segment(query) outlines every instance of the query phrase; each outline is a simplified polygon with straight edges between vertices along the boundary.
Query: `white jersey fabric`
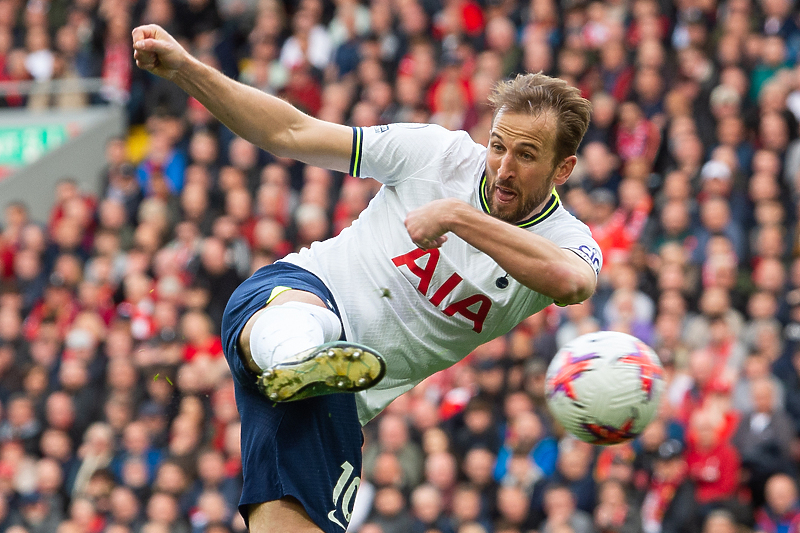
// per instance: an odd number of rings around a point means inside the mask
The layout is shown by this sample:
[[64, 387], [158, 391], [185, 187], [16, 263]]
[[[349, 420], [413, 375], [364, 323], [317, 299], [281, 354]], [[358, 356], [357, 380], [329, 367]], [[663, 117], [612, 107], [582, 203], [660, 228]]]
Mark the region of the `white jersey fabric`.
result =
[[[484, 189], [486, 148], [472, 141], [465, 131], [452, 132], [435, 125], [397, 124], [355, 129], [350, 174], [359, 177], [372, 177], [385, 184], [355, 222], [335, 237], [282, 259], [313, 272], [329, 287], [339, 307], [347, 339], [370, 346], [386, 358], [387, 374], [378, 385], [356, 395], [360, 421], [365, 424], [396, 398], [432, 374], [459, 361], [478, 346], [509, 331], [527, 317], [553, 303], [553, 299], [526, 288], [509, 276], [507, 286], [496, 281], [507, 273], [490, 257], [451, 233], [441, 249], [421, 250], [412, 242], [403, 224], [408, 212], [434, 200], [449, 197], [457, 198], [488, 213]], [[582, 256], [598, 273], [602, 262], [600, 250], [586, 226], [566, 211], [554, 192], [543, 211], [518, 225]]]

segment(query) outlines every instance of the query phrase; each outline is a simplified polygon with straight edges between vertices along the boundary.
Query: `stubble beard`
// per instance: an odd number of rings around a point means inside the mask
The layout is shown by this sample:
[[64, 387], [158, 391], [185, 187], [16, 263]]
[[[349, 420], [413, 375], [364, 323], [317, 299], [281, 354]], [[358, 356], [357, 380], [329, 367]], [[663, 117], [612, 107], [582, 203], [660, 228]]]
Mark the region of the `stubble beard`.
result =
[[[556, 169], [554, 169], [544, 182], [543, 186], [538, 190], [524, 199], [523, 194], [514, 186], [505, 181], [497, 180], [492, 184], [486, 192], [489, 206], [489, 214], [498, 219], [513, 224], [521, 222], [533, 215], [535, 210], [550, 197], [553, 186], [553, 179]], [[515, 209], [502, 211], [497, 208], [495, 200], [495, 191], [498, 185], [514, 191], [517, 195], [515, 199], [518, 203], [522, 198], [522, 204]]]

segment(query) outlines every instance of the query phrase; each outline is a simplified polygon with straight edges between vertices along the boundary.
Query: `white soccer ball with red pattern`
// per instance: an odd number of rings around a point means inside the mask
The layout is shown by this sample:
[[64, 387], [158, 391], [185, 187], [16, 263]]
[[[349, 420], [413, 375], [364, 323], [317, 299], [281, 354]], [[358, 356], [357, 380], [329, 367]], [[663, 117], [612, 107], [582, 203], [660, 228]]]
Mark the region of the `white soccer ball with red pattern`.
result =
[[602, 445], [617, 444], [637, 437], [652, 420], [657, 412], [660, 397], [665, 387], [663, 366], [652, 349], [636, 337], [619, 332], [603, 331], [583, 335], [564, 345], [551, 361], [546, 374], [545, 394], [550, 411], [566, 430], [584, 441]]

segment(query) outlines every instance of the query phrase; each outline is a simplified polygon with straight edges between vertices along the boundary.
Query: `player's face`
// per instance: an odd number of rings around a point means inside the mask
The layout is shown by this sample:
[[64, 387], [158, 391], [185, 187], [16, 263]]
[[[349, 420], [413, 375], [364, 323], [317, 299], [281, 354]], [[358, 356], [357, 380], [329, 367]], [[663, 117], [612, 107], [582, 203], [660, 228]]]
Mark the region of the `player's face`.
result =
[[487, 182], [486, 192], [491, 215], [510, 223], [517, 223], [525, 220], [540, 210], [548, 199], [554, 186], [564, 183], [573, 169], [576, 158], [572, 156], [560, 161], [554, 161], [557, 120], [554, 114], [547, 112], [536, 115], [501, 111], [496, 115], [490, 135], [486, 166]]

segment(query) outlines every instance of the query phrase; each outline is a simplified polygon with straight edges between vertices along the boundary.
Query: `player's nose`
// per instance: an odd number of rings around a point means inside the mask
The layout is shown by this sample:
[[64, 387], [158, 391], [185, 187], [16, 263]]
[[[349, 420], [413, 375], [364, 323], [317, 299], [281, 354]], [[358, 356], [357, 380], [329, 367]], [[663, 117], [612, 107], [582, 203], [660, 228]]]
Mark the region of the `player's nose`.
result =
[[500, 165], [498, 168], [498, 177], [505, 178], [514, 177], [514, 159], [510, 151], [507, 151], [502, 157], [500, 161]]

